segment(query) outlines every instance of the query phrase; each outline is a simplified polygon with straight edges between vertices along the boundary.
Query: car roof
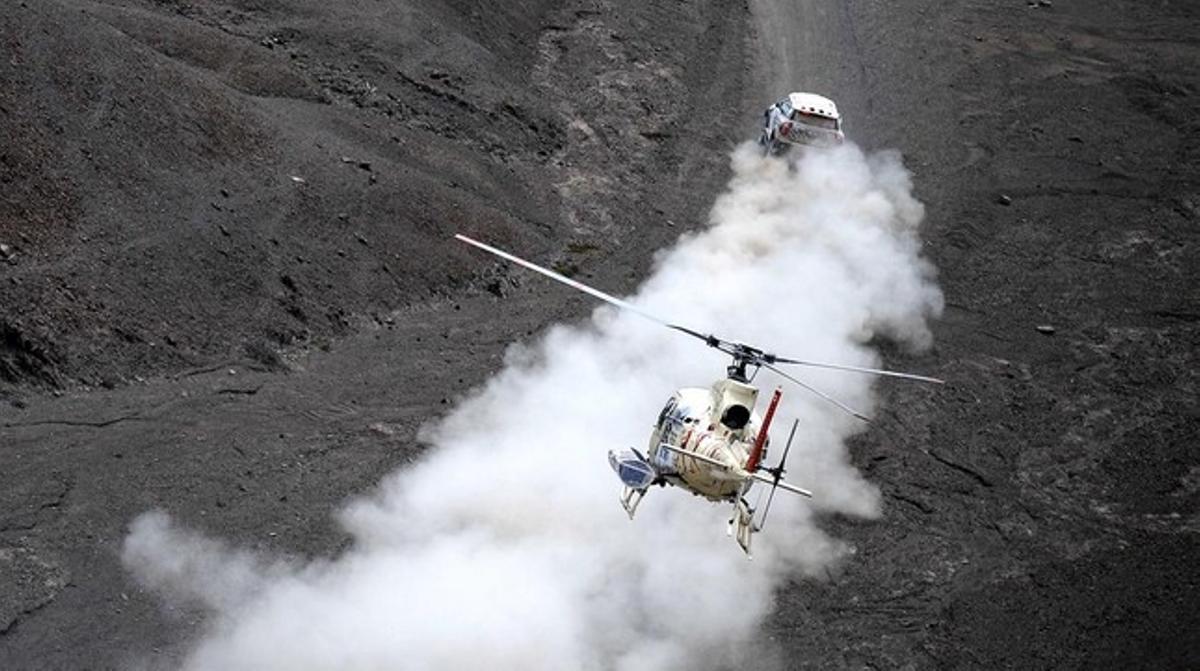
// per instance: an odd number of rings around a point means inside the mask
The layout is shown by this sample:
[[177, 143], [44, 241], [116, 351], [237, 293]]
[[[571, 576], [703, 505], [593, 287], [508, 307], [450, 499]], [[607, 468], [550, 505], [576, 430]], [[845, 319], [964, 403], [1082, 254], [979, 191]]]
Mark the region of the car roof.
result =
[[803, 112], [833, 119], [841, 119], [836, 104], [830, 99], [820, 95], [804, 92], [794, 92], [789, 94], [788, 98], [792, 108]]

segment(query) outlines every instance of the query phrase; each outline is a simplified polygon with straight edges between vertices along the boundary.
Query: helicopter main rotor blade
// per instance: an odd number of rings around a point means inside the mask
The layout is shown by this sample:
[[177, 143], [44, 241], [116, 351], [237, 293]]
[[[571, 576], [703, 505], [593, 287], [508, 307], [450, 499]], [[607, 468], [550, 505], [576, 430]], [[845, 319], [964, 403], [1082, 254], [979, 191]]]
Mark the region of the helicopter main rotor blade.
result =
[[938, 383], [943, 382], [935, 378], [883, 370], [778, 357], [744, 345], [724, 340], [711, 334], [705, 334], [680, 325], [671, 323], [628, 302], [492, 246], [460, 234], [455, 234], [454, 238], [533, 271], [668, 328], [702, 340], [707, 345], [733, 356], [747, 365], [767, 367], [784, 377], [833, 403], [849, 413], [865, 421], [869, 421], [866, 417], [773, 366], [772, 362], [825, 368]]
[[469, 244], [550, 278], [621, 308], [633, 312], [662, 325], [702, 337], [694, 332], [671, 324], [625, 301], [538, 265], [515, 256], [504, 251], [457, 233], [454, 238]]
[[494, 247], [460, 234], [455, 234], [455, 238], [514, 263], [616, 306], [629, 311], [668, 328], [678, 331], [704, 341], [711, 346], [715, 347], [724, 342], [714, 336], [698, 332], [689, 328], [668, 322], [623, 300], [565, 276]]
[[702, 340], [711, 347], [717, 348], [726, 342], [710, 334], [704, 334], [682, 326], [668, 323], [667, 327]]
[[829, 402], [851, 415], [865, 422], [870, 422], [869, 418], [841, 402], [798, 379], [786, 373], [773, 365], [763, 362], [763, 366]]
[[916, 374], [846, 365], [834, 364], [787, 358], [777, 356], [774, 360], [775, 363], [782, 363], [838, 370], [898, 378], [940, 384], [944, 384], [944, 380]]

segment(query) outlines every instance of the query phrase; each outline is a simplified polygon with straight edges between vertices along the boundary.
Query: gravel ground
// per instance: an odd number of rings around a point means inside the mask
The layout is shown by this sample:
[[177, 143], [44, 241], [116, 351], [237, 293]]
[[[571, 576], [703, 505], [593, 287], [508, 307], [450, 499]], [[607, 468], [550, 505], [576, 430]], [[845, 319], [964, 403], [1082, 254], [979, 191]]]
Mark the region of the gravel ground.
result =
[[[497, 370], [504, 348], [552, 323], [586, 315], [590, 301], [490, 264], [448, 239], [453, 232], [475, 233], [617, 293], [635, 288], [656, 250], [699, 224], [728, 177], [727, 152], [753, 135], [763, 106], [789, 88], [827, 91], [841, 103], [852, 137], [869, 149], [900, 149], [928, 211], [925, 254], [937, 265], [948, 308], [919, 367], [951, 381], [935, 393], [885, 386], [885, 414], [851, 445], [857, 466], [886, 494], [881, 521], [826, 520], [858, 553], [825, 581], [794, 581], [780, 592], [762, 644], [786, 668], [1200, 668], [1200, 417], [1196, 405], [1200, 344], [1200, 9], [1184, 2], [846, 2], [590, 1], [495, 3], [436, 0], [316, 2], [13, 0], [0, 9], [0, 583], [0, 668], [109, 668], [175, 660], [203, 614], [160, 602], [120, 568], [119, 545], [131, 518], [152, 507], [247, 548], [328, 557], [347, 543], [331, 512], [422, 452], [416, 429]], [[912, 367], [910, 354], [885, 350], [893, 367]]]

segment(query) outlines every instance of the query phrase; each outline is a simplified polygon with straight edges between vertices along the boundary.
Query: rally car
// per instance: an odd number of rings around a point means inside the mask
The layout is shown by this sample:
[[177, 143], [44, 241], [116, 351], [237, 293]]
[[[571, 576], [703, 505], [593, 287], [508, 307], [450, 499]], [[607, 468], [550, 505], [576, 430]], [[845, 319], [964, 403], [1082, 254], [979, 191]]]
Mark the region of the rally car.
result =
[[815, 146], [829, 146], [841, 143], [844, 139], [841, 119], [835, 103], [826, 97], [810, 93], [794, 92], [771, 106], [764, 112], [764, 126], [759, 142], [766, 155], [780, 155], [794, 145]]

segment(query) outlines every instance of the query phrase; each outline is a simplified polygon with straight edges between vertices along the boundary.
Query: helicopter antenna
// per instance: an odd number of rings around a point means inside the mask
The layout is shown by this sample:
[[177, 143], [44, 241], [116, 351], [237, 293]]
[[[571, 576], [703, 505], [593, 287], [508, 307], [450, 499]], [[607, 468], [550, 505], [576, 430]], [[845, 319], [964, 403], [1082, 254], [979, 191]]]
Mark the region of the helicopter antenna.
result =
[[727, 368], [728, 378], [743, 382], [749, 381], [754, 373], [747, 374], [747, 368], [753, 368], [755, 372], [762, 367], [767, 368], [859, 419], [863, 421], [869, 421], [868, 417], [806, 383], [780, 370], [773, 364], [787, 364], [830, 369], [941, 384], [942, 380], [930, 377], [893, 371], [781, 357], [743, 343], [724, 340], [712, 334], [705, 334], [681, 325], [670, 323], [628, 302], [492, 246], [457, 233], [454, 238], [511, 262], [666, 327], [704, 341], [706, 345], [732, 356], [732, 362]]

